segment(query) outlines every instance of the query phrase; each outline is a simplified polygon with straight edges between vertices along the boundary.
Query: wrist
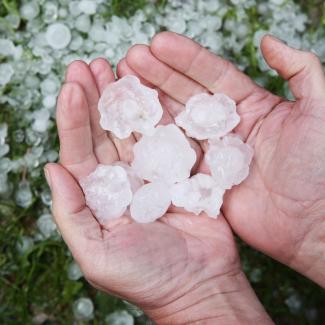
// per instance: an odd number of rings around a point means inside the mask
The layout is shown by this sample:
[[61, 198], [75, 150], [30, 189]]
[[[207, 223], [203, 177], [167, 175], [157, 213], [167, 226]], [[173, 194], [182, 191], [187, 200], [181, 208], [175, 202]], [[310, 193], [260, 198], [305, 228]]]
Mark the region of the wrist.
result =
[[289, 267], [293, 268], [297, 271], [323, 287], [325, 287], [325, 235], [325, 209], [324, 212], [319, 214], [317, 216], [313, 215], [308, 218], [309, 220], [313, 220], [308, 228], [308, 231], [306, 231], [297, 245], [296, 244], [295, 252], [289, 262], [287, 263]]
[[169, 304], [158, 309], [150, 310], [145, 310], [146, 314], [154, 320], [159, 325], [171, 324], [175, 325], [186, 324], [252, 324], [256, 323], [261, 324], [274, 324], [271, 320], [260, 303], [245, 276], [242, 272], [234, 274], [230, 274], [208, 280], [190, 291], [190, 292]]

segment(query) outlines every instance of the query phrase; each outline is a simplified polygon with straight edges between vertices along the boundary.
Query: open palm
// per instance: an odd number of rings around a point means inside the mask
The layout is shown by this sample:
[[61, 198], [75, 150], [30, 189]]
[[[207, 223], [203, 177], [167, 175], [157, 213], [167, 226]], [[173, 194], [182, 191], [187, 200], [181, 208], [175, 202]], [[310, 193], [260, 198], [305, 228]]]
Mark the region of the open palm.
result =
[[[164, 32], [155, 36], [150, 46], [137, 45], [130, 49], [125, 59], [120, 62], [117, 70], [120, 76], [131, 71], [162, 91], [169, 100], [169, 112], [173, 117], [182, 109], [189, 97], [200, 92], [225, 93], [237, 102], [241, 122], [235, 131], [254, 147], [255, 153], [249, 177], [240, 186], [236, 186], [226, 194], [223, 211], [232, 228], [248, 243], [309, 276], [322, 253], [318, 243], [323, 240], [325, 207], [325, 127], [325, 77], [320, 63], [315, 55], [292, 49], [270, 36], [264, 38], [262, 44], [263, 53], [270, 66], [289, 82], [291, 89], [297, 100], [294, 103], [274, 95], [258, 86], [229, 62], [213, 54], [188, 38], [174, 33]], [[324, 275], [314, 275], [314, 280], [325, 284]]]
[[[132, 147], [136, 140], [136, 135], [124, 140], [120, 140], [102, 130], [99, 125], [99, 116], [97, 105], [100, 93], [108, 83], [114, 81], [114, 75], [107, 61], [98, 58], [89, 65], [79, 61], [72, 63], [67, 70], [66, 81], [62, 88], [58, 101], [57, 112], [57, 121], [60, 140], [60, 164], [50, 164], [45, 168], [53, 196], [53, 214], [63, 237], [88, 280], [95, 286], [101, 289], [123, 297], [137, 304], [156, 317], [165, 317], [165, 309], [172, 315], [185, 309], [187, 304], [192, 305], [196, 299], [203, 301], [202, 296], [209, 297], [218, 293], [218, 291], [234, 293], [241, 290], [237, 280], [242, 277], [237, 251], [229, 225], [221, 215], [217, 220], [206, 217], [199, 217], [180, 211], [172, 210], [158, 221], [148, 224], [133, 223], [126, 215], [104, 227], [99, 224], [85, 203], [85, 199], [77, 181], [94, 170], [98, 164], [110, 164], [117, 160], [131, 161], [132, 157]], [[173, 120], [166, 109], [163, 122], [167, 123]], [[169, 105], [167, 97], [161, 98], [163, 106]], [[193, 144], [200, 160], [202, 157], [199, 148]], [[185, 323], [187, 315], [183, 316]], [[218, 313], [218, 309], [211, 312]], [[196, 298], [197, 292], [201, 294]], [[223, 309], [222, 314], [227, 315]]]

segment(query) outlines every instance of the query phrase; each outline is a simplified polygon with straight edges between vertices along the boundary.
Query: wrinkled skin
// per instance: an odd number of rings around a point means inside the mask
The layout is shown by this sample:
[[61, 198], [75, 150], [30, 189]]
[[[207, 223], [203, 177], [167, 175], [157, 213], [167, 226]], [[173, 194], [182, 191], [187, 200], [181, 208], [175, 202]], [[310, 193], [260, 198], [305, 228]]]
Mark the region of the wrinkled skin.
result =
[[[264, 323], [269, 321], [242, 273], [231, 229], [225, 218], [221, 216], [216, 220], [205, 217], [196, 217], [181, 210], [171, 209], [167, 215], [152, 224], [134, 224], [127, 216], [101, 227], [85, 204], [84, 196], [76, 180], [89, 174], [98, 163], [109, 164], [119, 159], [128, 162], [132, 160], [132, 147], [139, 135], [135, 134], [125, 140], [119, 140], [99, 127], [97, 105], [99, 95], [114, 76], [108, 63], [101, 58], [88, 65], [78, 60], [70, 65], [58, 100], [57, 121], [60, 140], [60, 164], [48, 164], [45, 171], [52, 191], [54, 216], [62, 235], [89, 282], [102, 290], [113, 293], [139, 305], [160, 324], [187, 324], [204, 319], [204, 324], [215, 318], [226, 323], [244, 323], [263, 319]], [[230, 191], [225, 198], [224, 213], [235, 231], [250, 244], [308, 275], [311, 260], [299, 260], [298, 252], [304, 252], [302, 240], [310, 236], [315, 237], [320, 228], [316, 226], [324, 214], [324, 201], [325, 168], [322, 161], [325, 150], [325, 135], [320, 126], [325, 117], [324, 98], [319, 94], [325, 83], [323, 74], [319, 72], [315, 83], [309, 70], [320, 69], [318, 61], [308, 54], [292, 50], [271, 39], [264, 39], [263, 50], [268, 62], [295, 86], [295, 95], [302, 98], [294, 103], [288, 102], [258, 87], [229, 63], [212, 54], [187, 38], [171, 33], [162, 33], [155, 37], [150, 47], [139, 45], [132, 48], [118, 66], [117, 75], [135, 74], [147, 85], [157, 87], [164, 110], [162, 124], [171, 123], [191, 95], [202, 92], [222, 92], [230, 96], [237, 102], [242, 121], [236, 131], [255, 148], [255, 156], [249, 178], [241, 185]], [[194, 172], [207, 172], [203, 157], [206, 143], [191, 142], [199, 158]], [[291, 65], [286, 61], [293, 56], [307, 56], [313, 66], [300, 69], [300, 57]], [[283, 55], [282, 51], [292, 51], [291, 56]], [[300, 86], [308, 80], [307, 88]], [[250, 319], [245, 318], [245, 309]]]
[[291, 49], [272, 37], [264, 37], [261, 46], [264, 56], [271, 67], [287, 80], [297, 101], [291, 102], [274, 95], [258, 86], [228, 62], [214, 55], [187, 38], [170, 32], [166, 32], [157, 35], [152, 42], [151, 46], [137, 45], [130, 50], [125, 60], [120, 63], [121, 76], [126, 66], [132, 69], [143, 78], [163, 91], [178, 104], [184, 105], [190, 96], [204, 91], [225, 93], [237, 102], [241, 122], [235, 131], [254, 147], [255, 155], [248, 179], [228, 192], [225, 199], [223, 211], [235, 232], [239, 234], [247, 243], [325, 285], [325, 275], [313, 270], [319, 268], [321, 262], [324, 267], [325, 195], [325, 79], [323, 70], [318, 58], [314, 54]]

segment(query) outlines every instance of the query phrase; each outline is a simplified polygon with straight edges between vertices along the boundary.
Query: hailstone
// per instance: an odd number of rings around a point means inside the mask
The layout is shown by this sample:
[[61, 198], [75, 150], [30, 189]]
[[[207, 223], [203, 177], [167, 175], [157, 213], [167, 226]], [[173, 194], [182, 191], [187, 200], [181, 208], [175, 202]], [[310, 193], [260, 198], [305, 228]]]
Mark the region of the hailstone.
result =
[[218, 94], [211, 95], [206, 93], [202, 93], [193, 96], [187, 101], [185, 110], [180, 113], [176, 118], [175, 121], [177, 125], [185, 129], [187, 135], [199, 140], [219, 138], [224, 136], [237, 126], [240, 120], [240, 118], [236, 111], [236, 103], [225, 94]]
[[240, 184], [249, 174], [249, 166], [253, 157], [253, 149], [247, 144], [242, 141], [239, 137], [233, 135], [229, 135], [220, 140], [209, 141], [209, 148], [206, 154], [205, 159], [213, 177], [221, 188], [229, 189], [234, 185]]
[[103, 223], [108, 220], [117, 218], [123, 215], [132, 199], [132, 193], [130, 183], [126, 172], [121, 166], [112, 166], [99, 164], [95, 170], [88, 176], [80, 180], [80, 184], [84, 192], [87, 204], [97, 218], [99, 222]]
[[159, 101], [157, 91], [141, 84], [139, 79], [136, 76], [128, 75], [107, 86], [99, 100], [98, 107], [101, 116], [100, 119], [100, 124], [103, 129], [113, 132], [118, 138], [123, 139], [127, 138], [134, 131], [147, 135], [153, 134], [155, 125], [159, 122], [163, 114], [162, 107]]
[[157, 126], [155, 133], [151, 136], [144, 136], [133, 146], [134, 159], [131, 165], [139, 177], [151, 182], [160, 181], [167, 183], [174, 183], [182, 181], [190, 176], [190, 172], [196, 160], [196, 153], [191, 147], [183, 132], [174, 124], [170, 124], [165, 126]]
[[221, 206], [223, 202], [223, 196], [225, 191], [218, 186], [213, 178], [209, 175], [198, 173], [190, 178], [183, 181], [179, 183], [173, 185], [171, 189], [172, 203], [178, 207], [182, 207], [187, 211], [195, 213], [197, 215], [203, 211], [211, 217], [215, 218], [219, 215]]
[[127, 163], [122, 161], [116, 161], [116, 162], [112, 164], [115, 166], [119, 166], [123, 168], [126, 171], [131, 188], [132, 193], [134, 194], [144, 183], [143, 179], [139, 178], [136, 174], [132, 167]]
[[161, 182], [154, 182], [143, 185], [134, 195], [132, 202], [130, 207], [131, 217], [136, 221], [140, 223], [145, 223], [152, 222], [156, 220], [165, 214], [171, 203], [170, 189], [165, 183]]

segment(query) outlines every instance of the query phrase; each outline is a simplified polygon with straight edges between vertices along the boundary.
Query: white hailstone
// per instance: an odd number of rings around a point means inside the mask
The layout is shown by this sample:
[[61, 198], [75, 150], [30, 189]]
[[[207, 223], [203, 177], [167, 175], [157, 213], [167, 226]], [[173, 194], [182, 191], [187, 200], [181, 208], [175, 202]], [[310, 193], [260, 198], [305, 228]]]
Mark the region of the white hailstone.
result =
[[214, 179], [209, 175], [199, 173], [181, 182], [173, 185], [171, 189], [172, 201], [173, 204], [178, 207], [182, 207], [186, 210], [194, 213], [197, 215], [204, 211], [208, 216], [215, 218], [219, 215], [221, 206], [223, 202], [223, 198], [224, 190], [220, 188]]
[[31, 249], [34, 245], [34, 243], [33, 238], [32, 238], [29, 236], [21, 236], [18, 240], [16, 244], [16, 247], [19, 253], [22, 254], [23, 254]]
[[0, 123], [0, 145], [1, 145], [5, 144], [5, 140], [8, 134], [8, 125], [6, 123], [2, 123], [1, 125]]
[[187, 139], [181, 130], [175, 124], [170, 124], [165, 126], [157, 126], [155, 133], [151, 136], [144, 136], [133, 146], [134, 158], [133, 162], [131, 164], [138, 176], [148, 181], [161, 181], [167, 183], [174, 183], [182, 181], [190, 176], [190, 172], [196, 160], [196, 153], [191, 147]]
[[36, 223], [39, 230], [45, 239], [49, 238], [55, 234], [57, 230], [56, 224], [55, 223], [51, 214], [46, 213], [46, 214], [41, 215], [38, 219]]
[[134, 194], [140, 187], [144, 185], [144, 183], [143, 179], [139, 178], [133, 169], [130, 165], [122, 161], [116, 161], [116, 162], [112, 164], [115, 166], [119, 166], [123, 168], [126, 171], [130, 185], [132, 193]]
[[26, 208], [30, 206], [32, 202], [33, 197], [30, 186], [29, 182], [25, 181], [22, 181], [19, 185], [15, 195], [15, 199], [16, 203], [19, 207]]
[[42, 9], [43, 13], [43, 19], [47, 24], [52, 23], [57, 19], [58, 15], [58, 8], [57, 4], [50, 2], [45, 2]]
[[23, 18], [27, 20], [31, 20], [35, 18], [39, 15], [40, 9], [38, 4], [34, 1], [29, 1], [20, 8], [20, 13], [22, 17]]
[[132, 316], [126, 311], [116, 311], [110, 314], [105, 317], [105, 324], [112, 325], [134, 325], [134, 320]]
[[73, 312], [76, 319], [81, 320], [89, 320], [93, 318], [94, 306], [92, 302], [89, 298], [80, 298], [74, 302], [73, 307]]
[[253, 157], [253, 150], [250, 145], [243, 142], [239, 137], [233, 135], [229, 135], [220, 140], [214, 140], [209, 142], [209, 148], [206, 154], [205, 159], [213, 177], [219, 186], [220, 188], [229, 189], [234, 185], [240, 184], [249, 174], [249, 166]]
[[47, 78], [42, 81], [40, 86], [42, 94], [43, 95], [55, 94], [55, 96], [57, 92], [59, 87], [59, 83], [58, 79], [50, 77], [48, 78]]
[[134, 131], [147, 135], [154, 133], [154, 126], [160, 121], [163, 112], [158, 97], [158, 92], [155, 90], [141, 84], [139, 79], [135, 76], [127, 75], [116, 82], [109, 84], [105, 89], [99, 101], [98, 106], [101, 115], [100, 122], [103, 129], [111, 131], [119, 138], [123, 139], [128, 137]]
[[83, 13], [88, 15], [92, 15], [96, 13], [96, 9], [97, 5], [95, 1], [93, 0], [83, 0], [79, 2], [79, 10]]
[[0, 41], [0, 56], [10, 56], [14, 55], [15, 51], [15, 47], [12, 41], [8, 39], [5, 39], [1, 38]]
[[80, 180], [80, 184], [84, 192], [87, 204], [101, 223], [111, 219], [115, 219], [122, 216], [132, 199], [132, 192], [126, 171], [121, 166], [114, 166], [98, 165], [96, 169], [91, 174]]
[[186, 108], [176, 117], [175, 121], [177, 125], [185, 129], [188, 136], [195, 138], [199, 140], [218, 138], [223, 136], [230, 132], [239, 123], [240, 118], [236, 111], [236, 103], [229, 97], [223, 94], [217, 94], [211, 95], [204, 93], [198, 94], [191, 97], [186, 104]]
[[152, 182], [144, 185], [137, 190], [134, 195], [131, 203], [130, 208], [131, 217], [136, 221], [140, 223], [145, 223], [152, 222], [163, 216], [165, 214], [171, 203], [171, 196], [169, 187], [165, 183], [161, 182]]
[[45, 108], [52, 108], [56, 106], [56, 96], [52, 95], [48, 95], [43, 98], [42, 103]]
[[73, 261], [68, 267], [67, 274], [69, 279], [75, 281], [79, 280], [82, 276], [83, 278], [83, 274], [79, 266], [76, 262]]
[[88, 32], [89, 32], [89, 36], [91, 40], [92, 40], [95, 42], [103, 42], [106, 40], [107, 36], [107, 32], [104, 27], [100, 24], [93, 24]]
[[71, 40], [71, 34], [70, 30], [67, 26], [62, 23], [54, 23], [49, 26], [46, 32], [46, 39], [49, 46], [56, 50], [66, 48], [69, 44]]
[[33, 115], [34, 121], [32, 125], [32, 129], [36, 132], [40, 132], [41, 133], [45, 132], [48, 128], [49, 124], [50, 113], [48, 109], [43, 109], [33, 112]]
[[6, 155], [10, 150], [10, 148], [8, 144], [4, 144], [0, 145], [0, 157], [2, 157]]
[[87, 15], [81, 15], [77, 17], [75, 21], [75, 28], [79, 31], [83, 32], [84, 33], [88, 33], [90, 29], [91, 25], [91, 21], [89, 16]]
[[15, 72], [12, 66], [12, 64], [8, 63], [4, 63], [0, 64], [0, 86], [4, 86], [9, 83], [11, 79]]

